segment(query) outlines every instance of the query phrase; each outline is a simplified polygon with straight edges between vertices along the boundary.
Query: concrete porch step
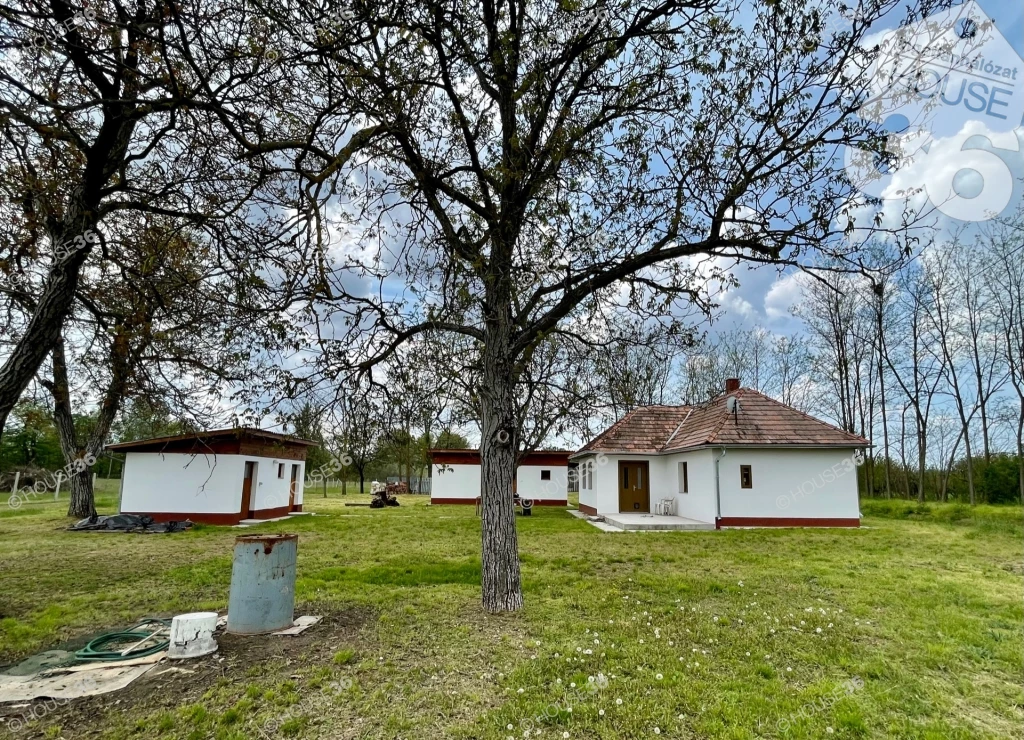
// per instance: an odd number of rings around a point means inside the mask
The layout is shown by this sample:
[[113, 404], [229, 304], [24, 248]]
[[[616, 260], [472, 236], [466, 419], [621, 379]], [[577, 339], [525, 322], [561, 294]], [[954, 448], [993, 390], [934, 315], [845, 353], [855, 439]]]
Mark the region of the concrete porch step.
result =
[[685, 517], [635, 513], [603, 514], [605, 523], [622, 530], [630, 531], [715, 530], [715, 524], [691, 519]]

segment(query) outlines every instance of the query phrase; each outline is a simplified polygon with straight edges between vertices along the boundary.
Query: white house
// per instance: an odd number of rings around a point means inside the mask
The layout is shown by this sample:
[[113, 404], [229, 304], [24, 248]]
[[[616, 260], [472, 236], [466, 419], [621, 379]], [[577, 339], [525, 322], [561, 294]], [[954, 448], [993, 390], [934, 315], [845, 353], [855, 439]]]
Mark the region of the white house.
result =
[[[481, 485], [480, 455], [478, 450], [468, 449], [430, 449], [432, 470], [431, 504], [473, 504], [480, 495]], [[522, 498], [529, 499], [536, 505], [567, 505], [569, 459], [570, 453], [566, 451], [535, 451], [524, 456], [518, 466], [513, 491]]]
[[307, 449], [317, 443], [257, 429], [238, 428], [159, 438], [108, 445], [106, 449], [126, 453], [121, 482], [120, 512], [147, 515], [158, 521], [183, 520], [215, 524], [235, 524], [244, 519], [267, 519], [302, 510], [304, 471]]
[[634, 409], [571, 457], [578, 465], [580, 483], [579, 510], [590, 515], [651, 512], [662, 499], [670, 499], [676, 515], [718, 527], [771, 526], [858, 527], [860, 520], [856, 468], [869, 441], [814, 418], [750, 389], [740, 388], [738, 379], [728, 380], [724, 394], [700, 406], [651, 406]]

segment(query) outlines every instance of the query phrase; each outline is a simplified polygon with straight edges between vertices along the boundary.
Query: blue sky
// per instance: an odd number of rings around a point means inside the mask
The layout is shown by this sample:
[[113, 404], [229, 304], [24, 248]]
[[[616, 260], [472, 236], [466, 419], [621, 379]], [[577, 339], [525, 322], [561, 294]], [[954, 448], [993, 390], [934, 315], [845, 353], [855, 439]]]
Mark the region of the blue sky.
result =
[[[727, 294], [722, 302], [722, 311], [710, 330], [711, 335], [737, 328], [750, 328], [762, 326], [777, 334], [797, 334], [802, 331], [801, 323], [789, 315], [789, 306], [800, 300], [799, 286], [791, 277], [795, 271], [791, 268], [781, 273], [775, 268], [741, 266], [733, 271], [741, 285]], [[1017, 0], [977, 0], [979, 6], [995, 23], [997, 29], [1024, 61], [1024, 4]], [[1009, 213], [1024, 197], [1024, 127], [1017, 126], [1018, 152], [1002, 151], [999, 156], [1008, 164], [1017, 184], [1010, 203], [1003, 213]], [[938, 233], [940, 237], [944, 230], [956, 227], [960, 222], [948, 218]], [[987, 142], [976, 140], [970, 145], [986, 146]]]

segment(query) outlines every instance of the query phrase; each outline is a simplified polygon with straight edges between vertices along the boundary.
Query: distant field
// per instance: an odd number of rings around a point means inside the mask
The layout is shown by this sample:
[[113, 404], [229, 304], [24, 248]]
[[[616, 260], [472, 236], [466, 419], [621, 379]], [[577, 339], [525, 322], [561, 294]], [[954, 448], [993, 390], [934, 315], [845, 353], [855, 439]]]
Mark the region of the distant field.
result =
[[[489, 617], [479, 609], [479, 524], [472, 507], [429, 507], [425, 496], [404, 497], [400, 508], [381, 510], [343, 506], [370, 496], [307, 495], [306, 507], [319, 515], [246, 530], [206, 527], [168, 536], [63, 532], [65, 500], [0, 510], [0, 663], [151, 615], [226, 608], [233, 538], [242, 532], [299, 532], [298, 597], [301, 612], [329, 617], [302, 641], [226, 640], [216, 658], [180, 666], [194, 672], [150, 676], [120, 694], [73, 702], [13, 735], [19, 738], [497, 738], [635, 738], [1020, 738], [1024, 721], [1024, 566], [1021, 558], [1024, 527], [1020, 508], [931, 506], [881, 501], [864, 502], [864, 527], [858, 530], [766, 530], [605, 534], [559, 509], [545, 508], [518, 520], [527, 606], [520, 615]], [[101, 481], [100, 509], [116, 507], [116, 481]]]

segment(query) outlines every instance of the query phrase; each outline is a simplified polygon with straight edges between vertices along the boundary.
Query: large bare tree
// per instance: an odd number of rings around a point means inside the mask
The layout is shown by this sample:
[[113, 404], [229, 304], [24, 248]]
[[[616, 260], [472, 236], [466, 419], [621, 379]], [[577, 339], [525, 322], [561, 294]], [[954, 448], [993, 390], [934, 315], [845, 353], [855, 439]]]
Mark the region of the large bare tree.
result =
[[[858, 46], [868, 24], [896, 4], [878, 3], [843, 32], [823, 33], [830, 7], [780, 0], [741, 15], [731, 3], [702, 0], [573, 5], [525, 0], [359, 4], [327, 25], [299, 3], [267, 5], [273, 36], [290, 55], [313, 47], [323, 63], [307, 72], [351, 114], [353, 125], [338, 142], [344, 161], [309, 150], [324, 167], [308, 180], [317, 187], [330, 178], [336, 195], [309, 203], [325, 220], [315, 235], [338, 264], [328, 264], [315, 289], [325, 372], [372, 368], [417, 334], [447, 332], [475, 339], [480, 371], [483, 605], [489, 612], [516, 610], [523, 604], [511, 489], [521, 435], [516, 399], [517, 382], [549, 335], [568, 325], [580, 326], [607, 300], [638, 312], [706, 305], [705, 278], [691, 259], [764, 262], [833, 244], [848, 220], [842, 209], [851, 188], [835, 157], [840, 146], [869, 139], [869, 124], [855, 117], [865, 95], [866, 52]], [[348, 236], [327, 226], [331, 215], [352, 227]]]

